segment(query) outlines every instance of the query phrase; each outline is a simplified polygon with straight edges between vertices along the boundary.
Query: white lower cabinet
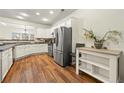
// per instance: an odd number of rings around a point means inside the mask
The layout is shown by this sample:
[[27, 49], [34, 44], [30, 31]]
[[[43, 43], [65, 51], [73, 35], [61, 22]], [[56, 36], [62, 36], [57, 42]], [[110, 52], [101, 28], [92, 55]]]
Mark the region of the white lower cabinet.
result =
[[14, 53], [14, 58], [17, 59], [25, 56], [28, 55], [35, 53], [44, 53], [48, 52], [48, 44], [28, 44], [24, 45], [20, 45], [16, 46], [15, 45], [14, 52], [12, 48], [5, 50], [0, 52], [0, 82], [4, 79], [6, 75], [13, 63], [13, 55]]
[[13, 52], [11, 48], [8, 53], [8, 68], [10, 68], [12, 66], [13, 62]]
[[17, 59], [25, 56], [28, 55], [35, 53], [44, 53], [48, 52], [48, 44], [25, 44], [27, 45], [23, 45], [15, 46], [14, 53], [14, 58]]
[[4, 78], [8, 70], [8, 56], [5, 50], [3, 53], [2, 51], [2, 80]]
[[3, 80], [9, 70], [13, 63], [12, 54], [12, 48], [11, 48], [9, 49], [8, 49], [2, 52], [1, 55], [1, 64], [2, 70], [1, 68], [2, 73], [1, 71], [2, 75], [1, 78], [2, 76], [2, 80]]
[[14, 49], [14, 58], [18, 58], [22, 56], [23, 56], [25, 51], [24, 50], [24, 46], [22, 45], [20, 46], [16, 46]]

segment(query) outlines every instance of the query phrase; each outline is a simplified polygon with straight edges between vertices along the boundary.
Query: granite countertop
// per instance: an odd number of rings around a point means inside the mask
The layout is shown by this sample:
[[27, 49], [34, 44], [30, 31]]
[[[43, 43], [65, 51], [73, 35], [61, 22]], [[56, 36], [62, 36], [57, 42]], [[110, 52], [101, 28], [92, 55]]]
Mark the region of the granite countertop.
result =
[[0, 45], [0, 52], [1, 52], [7, 49], [17, 46], [22, 45], [35, 44], [48, 44], [45, 42], [18, 42], [14, 43], [6, 43], [2, 45]]
[[35, 44], [48, 44], [45, 42], [18, 42], [20, 43], [16, 43], [15, 46], [22, 45]]
[[14, 47], [16, 44], [4, 44], [6, 45], [1, 45], [0, 48], [0, 52], [1, 52], [7, 49]]

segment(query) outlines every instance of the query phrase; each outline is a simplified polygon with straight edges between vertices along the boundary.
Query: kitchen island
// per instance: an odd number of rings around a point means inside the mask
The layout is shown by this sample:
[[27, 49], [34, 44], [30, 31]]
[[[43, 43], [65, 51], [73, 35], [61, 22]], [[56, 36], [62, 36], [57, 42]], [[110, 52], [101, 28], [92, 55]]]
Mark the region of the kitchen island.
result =
[[18, 42], [14, 43], [16, 42], [12, 43], [4, 43], [4, 44], [0, 46], [0, 82], [4, 79], [7, 73], [11, 67], [15, 59], [16, 60], [17, 60], [33, 54], [46, 53], [48, 52], [48, 44], [44, 42], [22, 42], [16, 43]]
[[47, 53], [48, 51], [48, 44], [44, 43], [28, 43], [26, 44], [19, 44], [15, 46], [13, 52], [14, 50], [14, 59], [17, 60], [30, 55], [40, 53]]

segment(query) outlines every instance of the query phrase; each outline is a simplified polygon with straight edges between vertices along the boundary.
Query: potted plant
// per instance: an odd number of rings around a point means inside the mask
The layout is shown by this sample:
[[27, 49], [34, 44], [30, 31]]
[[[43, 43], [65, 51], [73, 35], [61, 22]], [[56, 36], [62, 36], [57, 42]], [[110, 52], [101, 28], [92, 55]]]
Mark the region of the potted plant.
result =
[[88, 30], [84, 28], [82, 29], [85, 31], [84, 35], [86, 39], [90, 38], [88, 39], [93, 39], [94, 40], [94, 44], [95, 48], [100, 49], [102, 48], [104, 42], [108, 40], [114, 41], [118, 42], [118, 37], [117, 39], [118, 36], [121, 37], [121, 33], [115, 30], [110, 31], [106, 32], [102, 38], [100, 39], [99, 40], [95, 34], [94, 34], [92, 30]]

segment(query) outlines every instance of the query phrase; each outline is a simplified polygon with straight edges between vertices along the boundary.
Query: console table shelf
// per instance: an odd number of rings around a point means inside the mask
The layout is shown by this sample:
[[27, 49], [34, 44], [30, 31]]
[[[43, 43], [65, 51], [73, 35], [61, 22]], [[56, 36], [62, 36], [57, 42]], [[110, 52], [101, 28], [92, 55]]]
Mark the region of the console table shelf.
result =
[[88, 63], [92, 65], [94, 65], [100, 67], [104, 69], [109, 70], [109, 66], [102, 64], [98, 63], [100, 62], [91, 61], [81, 58], [79, 58], [80, 61]]
[[96, 78], [97, 79], [102, 81], [103, 82], [118, 82], [118, 60], [121, 54], [121, 51], [115, 50], [110, 50], [100, 49], [86, 48], [82, 47], [84, 48], [77, 48], [76, 51], [76, 73], [79, 74], [79, 70], [84, 72]]

